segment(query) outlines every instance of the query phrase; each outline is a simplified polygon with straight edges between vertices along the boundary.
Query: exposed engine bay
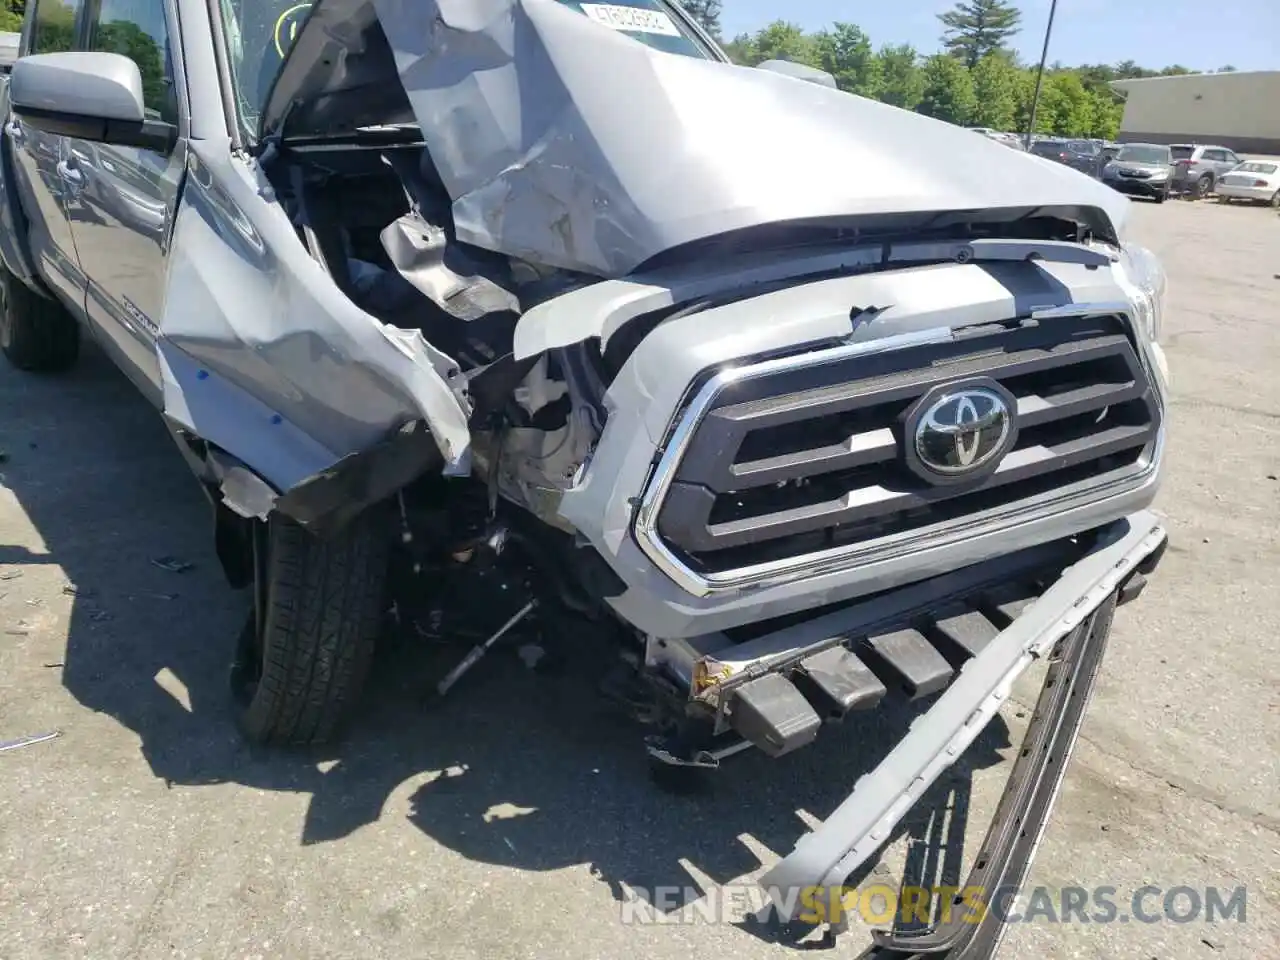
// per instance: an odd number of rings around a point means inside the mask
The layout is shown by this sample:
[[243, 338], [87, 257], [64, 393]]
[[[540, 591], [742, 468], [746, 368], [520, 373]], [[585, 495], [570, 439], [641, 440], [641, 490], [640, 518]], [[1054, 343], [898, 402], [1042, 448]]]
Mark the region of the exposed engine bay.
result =
[[[611, 381], [636, 344], [659, 324], [747, 296], [833, 276], [829, 269], [701, 298], [639, 317], [606, 343], [596, 338], [516, 360], [512, 350], [517, 322], [526, 311], [568, 292], [598, 282], [598, 278], [487, 251], [458, 240], [452, 223], [450, 202], [425, 148], [411, 142], [378, 150], [336, 147], [298, 150], [271, 168], [280, 199], [308, 250], [354, 304], [386, 324], [421, 332], [428, 343], [455, 360], [472, 402], [473, 476], [492, 493], [568, 534], [575, 530], [558, 512], [560, 498], [587, 462], [608, 416], [604, 400]], [[1006, 221], [959, 220], [929, 232], [863, 231], [845, 226], [808, 225], [765, 227], [715, 237], [655, 258], [647, 270], [708, 260], [728, 265], [736, 257], [840, 246], [876, 249], [876, 260], [856, 269], [866, 273], [890, 265], [889, 251], [903, 239], [920, 248], [919, 263], [946, 258], [968, 241], [989, 239], [1088, 243], [1088, 229], [1068, 219], [1045, 216]]]
[[[520, 318], [553, 300], [600, 282], [597, 278], [484, 250], [457, 239], [449, 200], [426, 150], [410, 141], [372, 149], [309, 147], [277, 157], [270, 168], [279, 198], [307, 249], [351, 301], [383, 323], [415, 332], [454, 361], [472, 407], [470, 477], [424, 476], [398, 494], [404, 561], [396, 610], [431, 635], [490, 637], [541, 607], [538, 617], [582, 616], [622, 641], [623, 661], [644, 674], [644, 682], [621, 694], [635, 714], [663, 731], [651, 744], [654, 755], [677, 765], [712, 764], [713, 743], [768, 745], [772, 721], [758, 720], [756, 736], [741, 698], [731, 733], [722, 700], [695, 695], [707, 686], [729, 639], [660, 640], [609, 607], [628, 587], [561, 508], [566, 493], [579, 486], [609, 417], [607, 392], [633, 352], [656, 329], [714, 308], [793, 287], [888, 269], [966, 262], [985, 243], [1013, 245], [995, 257], [1011, 260], [1089, 246], [1091, 239], [1083, 224], [1052, 216], [960, 220], [927, 232], [860, 231], [842, 226], [765, 227], [702, 241], [657, 259], [647, 270], [708, 260], [724, 265], [771, 249], [788, 256], [834, 247], [873, 252], [860, 261], [715, 293], [648, 313], [602, 336], [517, 358], [514, 343]], [[954, 664], [922, 642], [907, 644], [902, 662], [887, 661], [887, 675], [915, 696], [934, 694], [952, 677]], [[806, 669], [811, 696], [833, 716], [873, 704], [884, 694], [886, 670], [869, 671], [858, 663], [855, 687], [823, 688], [821, 664]], [[969, 584], [969, 602], [993, 611], [1001, 598]], [[786, 619], [731, 633], [738, 642], [766, 633]], [[791, 750], [813, 733], [808, 721], [798, 738], [775, 746], [771, 753]], [[784, 498], [796, 479], [750, 495]], [[775, 450], [757, 446], [756, 457], [798, 449], [794, 438]]]
[[[512, 355], [515, 325], [524, 309], [589, 281], [588, 277], [546, 268], [459, 243], [451, 223], [448, 200], [422, 147], [408, 146], [379, 152], [357, 151], [325, 155], [292, 168], [279, 194], [307, 247], [352, 302], [386, 324], [420, 332], [429, 343], [455, 360], [471, 404], [473, 477], [490, 490], [549, 524], [573, 532], [557, 515], [558, 497], [585, 462], [603, 426], [601, 370], [585, 345], [517, 362]], [[354, 161], [365, 169], [344, 167]]]

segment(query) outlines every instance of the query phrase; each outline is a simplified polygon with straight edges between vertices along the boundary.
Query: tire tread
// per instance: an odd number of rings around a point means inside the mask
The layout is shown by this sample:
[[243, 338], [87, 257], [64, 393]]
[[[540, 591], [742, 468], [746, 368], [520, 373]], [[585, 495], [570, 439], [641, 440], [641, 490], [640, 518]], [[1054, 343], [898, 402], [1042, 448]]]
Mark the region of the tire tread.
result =
[[10, 328], [10, 341], [3, 352], [15, 367], [28, 372], [60, 372], [69, 368], [78, 360], [80, 331], [77, 322], [60, 303], [37, 294], [0, 265], [5, 274], [2, 280], [7, 286], [6, 320]]
[[325, 742], [333, 737], [354, 708], [369, 668], [382, 611], [388, 551], [376, 510], [331, 539], [323, 542], [298, 525], [276, 515], [270, 520], [266, 621], [264, 626], [262, 673], [254, 696], [241, 720], [248, 736], [255, 741], [283, 745], [301, 745]]

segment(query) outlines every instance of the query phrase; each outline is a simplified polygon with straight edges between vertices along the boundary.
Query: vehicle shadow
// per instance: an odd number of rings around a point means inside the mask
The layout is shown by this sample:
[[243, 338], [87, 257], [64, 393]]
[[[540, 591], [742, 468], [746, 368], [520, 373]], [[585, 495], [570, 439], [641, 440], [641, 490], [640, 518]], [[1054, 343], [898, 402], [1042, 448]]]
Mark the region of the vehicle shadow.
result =
[[[445, 701], [428, 705], [424, 693], [467, 648], [401, 640], [387, 644], [378, 657], [359, 720], [344, 741], [323, 751], [281, 752], [247, 748], [235, 728], [228, 689], [228, 667], [248, 600], [225, 587], [211, 548], [209, 509], [157, 415], [98, 351], [89, 348], [78, 370], [54, 381], [0, 372], [0, 393], [20, 398], [0, 435], [11, 454], [3, 477], [45, 544], [47, 556], [23, 546], [0, 546], [0, 564], [54, 563], [75, 587], [61, 681], [79, 703], [135, 732], [150, 773], [172, 785], [236, 784], [311, 795], [301, 843], [335, 841], [380, 818], [390, 792], [411, 777], [428, 777], [413, 796], [410, 820], [428, 836], [474, 861], [543, 872], [586, 863], [618, 899], [631, 890], [696, 886], [682, 861], [718, 884], [752, 872], [760, 863], [742, 836], [777, 854], [788, 852], [805, 827], [796, 810], [824, 818], [906, 730], [917, 709], [898, 702], [832, 729], [813, 746], [775, 762], [755, 753], [739, 755], [717, 772], [710, 788], [675, 797], [654, 785], [641, 743], [643, 732], [596, 694], [600, 663], [573, 654], [551, 672], [532, 672], [509, 650], [499, 650], [463, 679]], [[898, 829], [948, 852], [932, 855], [957, 869], [964, 829], [957, 803], [974, 771], [1000, 762], [1009, 731], [998, 718]], [[940, 810], [952, 805], [949, 836], [933, 836]], [[746, 926], [754, 935], [788, 941], [765, 925]]]

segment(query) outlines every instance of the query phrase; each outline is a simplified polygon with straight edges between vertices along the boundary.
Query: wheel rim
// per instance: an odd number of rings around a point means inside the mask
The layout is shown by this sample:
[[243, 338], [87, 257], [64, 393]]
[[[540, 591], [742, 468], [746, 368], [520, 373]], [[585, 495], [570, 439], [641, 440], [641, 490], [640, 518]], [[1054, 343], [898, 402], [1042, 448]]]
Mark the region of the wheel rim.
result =
[[1211, 186], [1210, 180], [1207, 178], [1202, 178], [1198, 183], [1197, 187], [1199, 196], [1203, 198], [1210, 192]]
[[1280, 207], [1280, 190], [1278, 190], [1272, 197], [1270, 200], [1270, 205], [1273, 207]]

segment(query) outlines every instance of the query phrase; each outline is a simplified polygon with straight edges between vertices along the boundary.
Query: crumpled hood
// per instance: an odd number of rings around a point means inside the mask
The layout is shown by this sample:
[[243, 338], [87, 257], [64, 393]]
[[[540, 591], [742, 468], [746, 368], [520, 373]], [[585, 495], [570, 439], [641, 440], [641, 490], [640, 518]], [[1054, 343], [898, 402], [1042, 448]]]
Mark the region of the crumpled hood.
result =
[[[290, 90], [335, 103], [356, 75], [365, 86], [386, 68], [372, 65], [388, 40], [394, 67], [440, 178], [452, 199], [457, 237], [476, 246], [555, 267], [607, 277], [624, 276], [655, 255], [693, 241], [757, 225], [818, 220], [849, 222], [895, 214], [992, 210], [1052, 213], [1085, 223], [1102, 239], [1117, 239], [1128, 200], [1077, 171], [1014, 151], [966, 130], [886, 105], [769, 72], [658, 52], [553, 0], [370, 0], [382, 31], [359, 58], [333, 56], [335, 39], [355, 32], [351, 0], [320, 0], [299, 37], [270, 102], [279, 115]], [[336, 66], [320, 71], [321, 52]], [[307, 50], [316, 62], [294, 63]]]

